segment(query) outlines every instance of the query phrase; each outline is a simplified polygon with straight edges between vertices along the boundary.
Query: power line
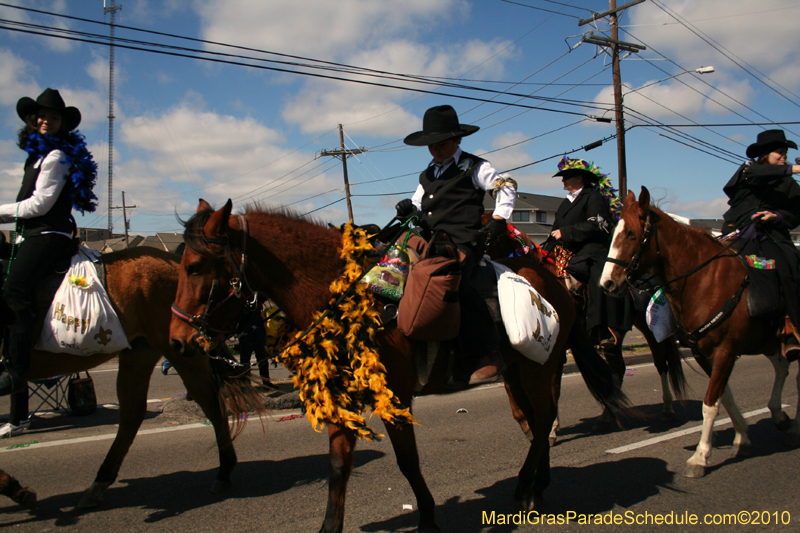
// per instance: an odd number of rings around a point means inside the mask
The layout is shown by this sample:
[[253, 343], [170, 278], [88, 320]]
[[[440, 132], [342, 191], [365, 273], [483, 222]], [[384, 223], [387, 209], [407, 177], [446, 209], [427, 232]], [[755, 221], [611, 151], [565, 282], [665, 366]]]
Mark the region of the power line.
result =
[[770, 81], [788, 92], [797, 98], [800, 97], [776, 82], [739, 57], [712, 38], [693, 26], [671, 10], [656, 0], [652, 0], [653, 4], [655, 5], [716, 50], [731, 61], [749, 75], [789, 102], [800, 108], [800, 105], [789, 98], [757, 76], [747, 69], [744, 65], [757, 72]]

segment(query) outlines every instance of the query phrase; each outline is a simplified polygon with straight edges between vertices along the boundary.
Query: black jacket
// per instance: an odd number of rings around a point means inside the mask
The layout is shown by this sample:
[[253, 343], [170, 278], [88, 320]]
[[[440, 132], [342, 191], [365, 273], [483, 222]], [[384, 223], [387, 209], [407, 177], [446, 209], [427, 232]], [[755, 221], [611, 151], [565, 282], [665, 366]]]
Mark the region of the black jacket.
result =
[[736, 229], [743, 229], [752, 223], [751, 215], [760, 211], [770, 211], [779, 213], [779, 220], [775, 223], [761, 225], [759, 229], [774, 239], [780, 241], [791, 242], [789, 231], [800, 224], [800, 185], [793, 179], [789, 165], [772, 165], [752, 163], [744, 163], [737, 171], [725, 186], [723, 190], [729, 198], [729, 209], [724, 215], [724, 233], [729, 233]]
[[[49, 231], [53, 231], [72, 234], [75, 230], [75, 222], [71, 215], [72, 205], [68, 191], [68, 185], [65, 185], [55, 203], [48, 212], [40, 216], [23, 220], [24, 227], [23, 236], [26, 238]], [[42, 166], [33, 167], [39, 158], [30, 155], [25, 164], [23, 181], [19, 192], [16, 201], [19, 202], [32, 197]]]
[[602, 217], [606, 224], [607, 229], [610, 218], [607, 202], [600, 192], [591, 186], [586, 186], [572, 203], [566, 198], [558, 208], [552, 230], [561, 230], [562, 240], [557, 242], [551, 239], [544, 245], [547, 251], [553, 250], [558, 243], [575, 254], [573, 259], [586, 256], [590, 256], [603, 262], [607, 255], [610, 241], [609, 232], [601, 227], [597, 217]]

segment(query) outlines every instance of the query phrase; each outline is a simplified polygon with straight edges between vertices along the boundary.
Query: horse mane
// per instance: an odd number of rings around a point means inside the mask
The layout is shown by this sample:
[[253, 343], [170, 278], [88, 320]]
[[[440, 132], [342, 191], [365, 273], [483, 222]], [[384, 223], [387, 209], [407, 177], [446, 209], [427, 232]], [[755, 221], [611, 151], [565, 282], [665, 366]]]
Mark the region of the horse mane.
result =
[[179, 222], [184, 226], [184, 242], [186, 246], [202, 256], [210, 258], [215, 257], [221, 253], [221, 251], [212, 250], [210, 243], [204, 232], [204, 228], [210, 217], [215, 211], [211, 208], [200, 210], [185, 221], [179, 218]]
[[[711, 233], [707, 228], [695, 227], [680, 222], [671, 217], [659, 207], [655, 202], [651, 202], [650, 206], [654, 213], [661, 219], [668, 219], [673, 223], [688, 236], [693, 235], [707, 239], [718, 246], [722, 246], [716, 238]], [[635, 215], [630, 212], [626, 212], [623, 217], [628, 227], [634, 221], [634, 217], [638, 218], [639, 214]]]

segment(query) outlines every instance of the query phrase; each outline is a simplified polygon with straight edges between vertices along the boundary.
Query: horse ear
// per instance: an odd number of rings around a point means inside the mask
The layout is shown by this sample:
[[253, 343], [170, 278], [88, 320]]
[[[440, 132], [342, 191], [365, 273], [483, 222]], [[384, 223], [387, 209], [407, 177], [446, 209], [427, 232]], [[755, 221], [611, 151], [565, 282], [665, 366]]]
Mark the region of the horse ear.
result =
[[650, 202], [650, 194], [648, 189], [643, 185], [641, 191], [639, 198], [639, 205], [642, 210], [645, 211], [649, 208]]
[[219, 210], [213, 213], [206, 223], [204, 229], [207, 236], [214, 237], [218, 237], [225, 234], [229, 228], [229, 219], [231, 215], [232, 207], [232, 202], [229, 198], [225, 205]]
[[198, 213], [202, 211], [209, 210], [213, 210], [212, 206], [206, 201], [204, 199], [200, 198], [197, 210]]
[[636, 201], [636, 197], [632, 191], [629, 191], [627, 196], [625, 200], [624, 201], [624, 205], [628, 205]]

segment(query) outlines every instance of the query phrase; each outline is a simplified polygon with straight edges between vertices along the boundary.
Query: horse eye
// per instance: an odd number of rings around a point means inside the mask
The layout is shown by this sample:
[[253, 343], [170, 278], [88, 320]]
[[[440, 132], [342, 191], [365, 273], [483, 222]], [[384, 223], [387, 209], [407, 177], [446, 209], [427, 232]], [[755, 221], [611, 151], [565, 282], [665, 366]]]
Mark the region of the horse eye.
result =
[[186, 270], [187, 274], [192, 275], [199, 275], [202, 270], [202, 263], [200, 262], [196, 262], [191, 264], [187, 265]]
[[632, 230], [628, 230], [626, 234], [626, 237], [629, 239], [635, 239], [635, 234]]

